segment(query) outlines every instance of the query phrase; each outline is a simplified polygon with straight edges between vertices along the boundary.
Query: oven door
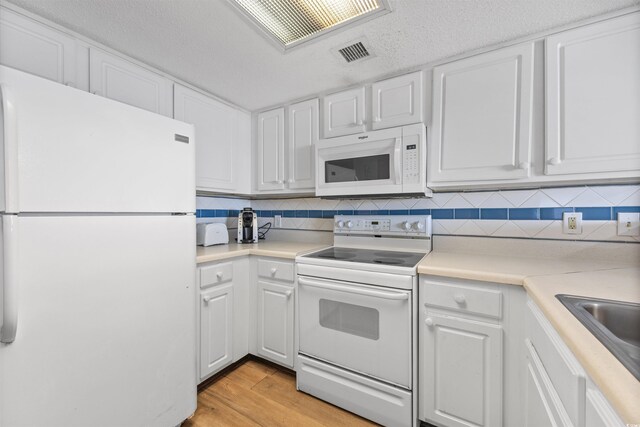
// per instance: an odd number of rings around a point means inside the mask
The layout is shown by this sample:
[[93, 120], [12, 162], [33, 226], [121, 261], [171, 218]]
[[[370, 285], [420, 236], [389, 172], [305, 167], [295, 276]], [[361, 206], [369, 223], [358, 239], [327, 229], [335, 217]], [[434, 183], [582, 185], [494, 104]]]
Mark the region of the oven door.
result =
[[324, 140], [317, 142], [317, 166], [316, 195], [323, 196], [399, 193], [403, 191], [402, 156], [402, 128], [396, 128], [385, 130]]
[[298, 276], [299, 320], [299, 344], [300, 352], [345, 368], [365, 374], [390, 383], [410, 389], [412, 385], [412, 291], [356, 284], [347, 282]]

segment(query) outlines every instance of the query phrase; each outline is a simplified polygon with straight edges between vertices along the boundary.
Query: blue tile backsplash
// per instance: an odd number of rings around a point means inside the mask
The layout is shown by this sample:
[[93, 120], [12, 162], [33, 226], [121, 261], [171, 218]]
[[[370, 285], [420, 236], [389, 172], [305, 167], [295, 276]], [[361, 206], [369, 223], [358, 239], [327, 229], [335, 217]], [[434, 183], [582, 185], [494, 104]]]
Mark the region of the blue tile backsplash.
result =
[[[556, 239], [577, 239], [640, 242], [640, 238], [617, 235], [616, 219], [619, 212], [640, 212], [640, 184], [567, 187], [542, 189], [437, 193], [431, 198], [399, 199], [326, 199], [312, 198], [249, 200], [215, 197], [197, 197], [197, 214], [199, 222], [226, 221], [229, 226], [234, 226], [239, 210], [250, 205], [257, 213], [261, 223], [270, 222], [276, 214], [282, 216], [282, 228], [306, 230], [332, 230], [334, 215], [432, 215], [434, 234]], [[562, 233], [561, 219], [564, 212], [582, 212], [584, 232], [580, 235], [566, 235]]]

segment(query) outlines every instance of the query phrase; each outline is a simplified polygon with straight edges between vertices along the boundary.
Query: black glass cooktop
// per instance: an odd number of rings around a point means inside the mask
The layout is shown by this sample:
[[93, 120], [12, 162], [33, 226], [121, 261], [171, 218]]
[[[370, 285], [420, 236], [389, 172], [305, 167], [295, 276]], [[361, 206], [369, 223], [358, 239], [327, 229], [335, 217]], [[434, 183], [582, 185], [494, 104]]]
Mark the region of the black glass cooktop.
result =
[[415, 267], [422, 258], [424, 257], [425, 253], [416, 253], [378, 250], [374, 250], [354, 248], [332, 247], [327, 249], [303, 256], [307, 258], [312, 258], [362, 263], [406, 267]]

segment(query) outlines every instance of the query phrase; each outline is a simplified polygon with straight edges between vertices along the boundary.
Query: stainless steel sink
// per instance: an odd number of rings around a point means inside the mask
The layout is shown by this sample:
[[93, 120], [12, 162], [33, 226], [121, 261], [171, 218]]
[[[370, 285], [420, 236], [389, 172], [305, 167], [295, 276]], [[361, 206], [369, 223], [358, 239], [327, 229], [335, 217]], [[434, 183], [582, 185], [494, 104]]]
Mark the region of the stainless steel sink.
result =
[[588, 298], [561, 294], [556, 296], [561, 303], [627, 368], [636, 378], [640, 381], [640, 304], [593, 298]]

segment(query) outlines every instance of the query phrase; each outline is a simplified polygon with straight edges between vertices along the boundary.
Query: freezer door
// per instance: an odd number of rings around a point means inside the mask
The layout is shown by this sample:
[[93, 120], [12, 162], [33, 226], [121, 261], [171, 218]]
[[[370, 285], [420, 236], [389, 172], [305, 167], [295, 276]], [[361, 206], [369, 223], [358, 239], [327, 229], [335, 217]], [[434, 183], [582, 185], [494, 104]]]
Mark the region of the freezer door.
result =
[[6, 67], [0, 66], [2, 144], [4, 159], [0, 159], [0, 197], [4, 194], [0, 209], [8, 212], [195, 212], [195, 159], [193, 126]]
[[37, 216], [28, 217], [18, 216], [18, 242], [19, 292], [17, 331], [13, 342], [0, 345], [0, 426], [107, 426], [143, 425], [176, 426], [196, 409], [195, 303], [195, 220], [193, 216], [60, 216], [49, 217]]

